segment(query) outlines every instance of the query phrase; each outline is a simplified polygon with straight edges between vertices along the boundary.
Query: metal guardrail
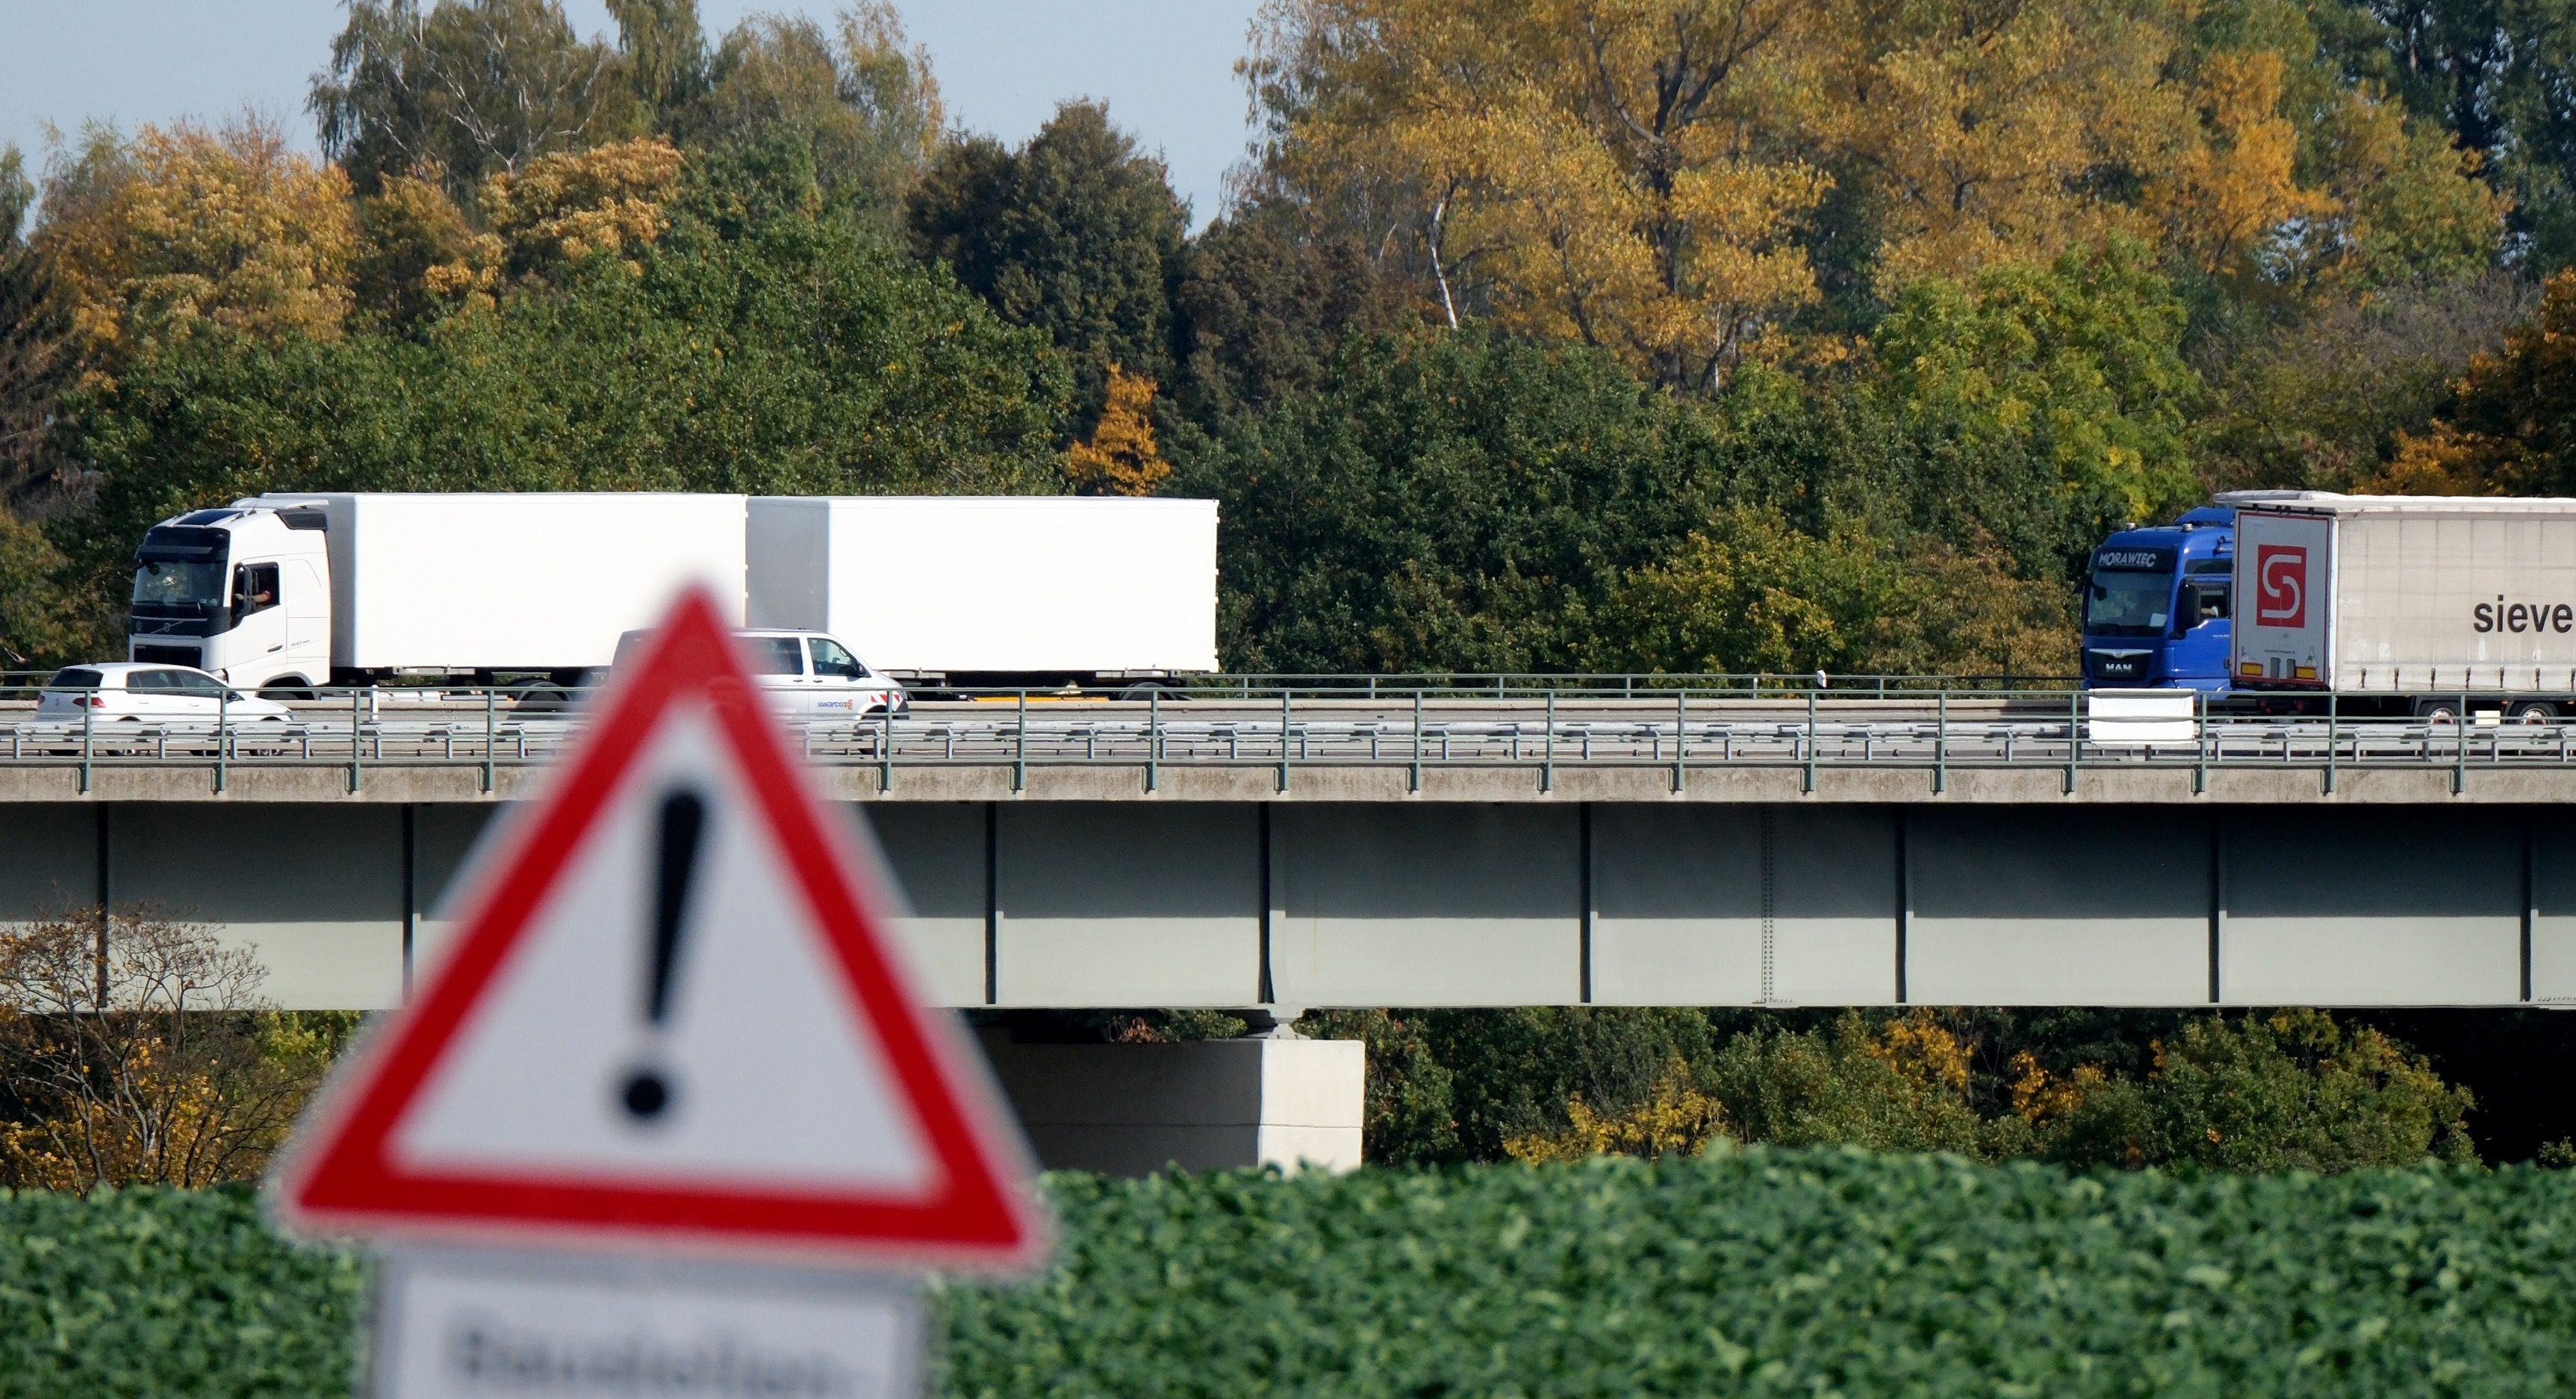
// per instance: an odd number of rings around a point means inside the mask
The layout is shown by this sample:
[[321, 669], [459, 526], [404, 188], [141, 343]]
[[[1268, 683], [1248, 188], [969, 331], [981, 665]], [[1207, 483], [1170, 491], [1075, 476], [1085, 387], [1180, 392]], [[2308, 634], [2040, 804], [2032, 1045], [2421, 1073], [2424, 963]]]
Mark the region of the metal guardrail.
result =
[[[1453, 768], [1522, 769], [1545, 792], [1564, 769], [1649, 768], [1683, 791], [1694, 773], [1739, 768], [1794, 768], [1810, 792], [1824, 769], [1921, 770], [1940, 792], [1953, 772], [1978, 769], [2058, 769], [2069, 793], [2085, 768], [2189, 770], [2196, 792], [2216, 768], [2316, 770], [2329, 794], [2342, 773], [2381, 768], [2448, 770], [2456, 793], [2472, 769], [2570, 767], [2576, 758], [2576, 724], [2505, 722], [2460, 704], [2472, 721], [2344, 717], [2338, 702], [2321, 715], [2268, 717], [2215, 712], [2194, 698], [2186, 734], [2150, 742], [2102, 737], [2081, 690], [1891, 689], [1884, 698], [1843, 688], [1651, 693], [1544, 690], [1533, 696], [1421, 686], [1391, 695], [1305, 694], [1302, 681], [1245, 694], [1150, 690], [1131, 702], [1030, 690], [990, 691], [913, 705], [904, 716], [785, 717], [792, 740], [818, 766], [875, 768], [880, 790], [895, 790], [905, 772], [943, 768], [1007, 768], [1016, 791], [1038, 767], [1130, 767], [1149, 793], [1177, 768], [1263, 768], [1284, 793], [1302, 771], [1326, 768], [1402, 769], [1418, 791], [1427, 772]], [[495, 791], [499, 770], [550, 763], [581, 730], [580, 692], [507, 688], [336, 691], [247, 719], [227, 702], [212, 719], [38, 718], [27, 700], [0, 702], [0, 768], [76, 767], [85, 793], [100, 770], [124, 767], [203, 770], [216, 794], [244, 769], [341, 769], [352, 792], [375, 770], [420, 767], [478, 769], [482, 791]]]

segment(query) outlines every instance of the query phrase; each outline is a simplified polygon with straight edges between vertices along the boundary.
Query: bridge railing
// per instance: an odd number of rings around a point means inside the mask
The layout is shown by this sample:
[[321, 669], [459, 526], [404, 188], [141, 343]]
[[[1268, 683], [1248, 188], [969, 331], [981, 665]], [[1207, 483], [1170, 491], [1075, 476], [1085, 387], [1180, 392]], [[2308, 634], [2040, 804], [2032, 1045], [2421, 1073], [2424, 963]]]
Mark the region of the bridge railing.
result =
[[[1748, 768], [1795, 769], [1809, 791], [1824, 771], [1849, 768], [1918, 770], [1940, 791], [1953, 773], [1978, 769], [2055, 768], [2070, 792], [2085, 769], [2187, 769], [2197, 791], [2212, 770], [2253, 766], [2314, 771], [2328, 793], [2343, 773], [2372, 768], [2447, 768], [2457, 791], [2479, 767], [2569, 767], [2576, 728], [2545, 713], [2512, 723], [2493, 701], [2466, 695], [2444, 715], [2377, 713], [2385, 695], [2315, 695], [2304, 714], [2265, 714], [2216, 708], [2190, 692], [2165, 692], [2177, 706], [2158, 724], [2108, 720], [2082, 688], [1917, 682], [1854, 686], [1845, 678], [1738, 677], [1739, 685], [1660, 682], [1724, 677], [1616, 677], [1624, 683], [1515, 687], [1511, 677], [1404, 677], [1403, 687], [1356, 688], [1313, 683], [1342, 677], [1270, 677], [1271, 683], [1129, 689], [1129, 698], [1033, 689], [947, 691], [893, 713], [814, 713], [814, 692], [772, 691], [791, 740], [816, 765], [874, 770], [879, 790], [894, 790], [908, 771], [950, 768], [1007, 769], [1015, 791], [1039, 768], [1129, 768], [1149, 793], [1174, 771], [1193, 768], [1261, 769], [1283, 793], [1305, 772], [1359, 768], [1402, 770], [1412, 791], [1445, 769], [1518, 770], [1544, 792], [1563, 769], [1651, 769], [1681, 792], [1699, 772]], [[466, 768], [479, 772], [482, 791], [496, 791], [500, 771], [552, 762], [579, 731], [590, 691], [535, 685], [338, 688], [283, 704], [220, 693], [198, 713], [0, 699], [0, 768], [76, 768], [83, 793], [102, 769], [200, 769], [219, 793], [244, 769], [337, 769], [353, 792], [384, 768]]]

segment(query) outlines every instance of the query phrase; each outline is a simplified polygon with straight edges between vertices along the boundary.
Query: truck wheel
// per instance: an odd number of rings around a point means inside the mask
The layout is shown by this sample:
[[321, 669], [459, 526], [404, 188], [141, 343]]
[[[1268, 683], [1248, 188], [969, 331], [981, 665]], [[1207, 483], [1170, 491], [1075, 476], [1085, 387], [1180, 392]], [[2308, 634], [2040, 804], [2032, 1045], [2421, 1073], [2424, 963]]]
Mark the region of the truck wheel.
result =
[[314, 697], [310, 689], [296, 681], [270, 685], [258, 691], [258, 698], [278, 702], [311, 701]]
[[1121, 701], [1143, 703], [1158, 696], [1165, 702], [1186, 701], [1186, 693], [1176, 687], [1160, 681], [1144, 681], [1129, 685], [1118, 693], [1117, 699]]
[[2451, 699], [2418, 700], [2415, 707], [2415, 716], [2436, 724], [2456, 724], [2460, 721], [2459, 702]]
[[2547, 701], [2530, 700], [2517, 702], [2510, 706], [2508, 714], [2513, 721], [2529, 725], [2545, 725], [2555, 722], [2558, 716], [2557, 706]]

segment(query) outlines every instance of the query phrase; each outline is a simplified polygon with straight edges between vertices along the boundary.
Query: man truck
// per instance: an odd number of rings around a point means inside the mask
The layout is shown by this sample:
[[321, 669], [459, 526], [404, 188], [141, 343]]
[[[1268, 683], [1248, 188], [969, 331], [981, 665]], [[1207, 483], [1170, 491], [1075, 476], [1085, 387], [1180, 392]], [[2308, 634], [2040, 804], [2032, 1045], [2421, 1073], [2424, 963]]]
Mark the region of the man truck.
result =
[[137, 552], [129, 624], [129, 660], [198, 667], [270, 698], [302, 698], [321, 685], [516, 681], [571, 686], [612, 661], [622, 634], [650, 625], [684, 582], [706, 583], [738, 626], [839, 634], [876, 669], [940, 684], [1132, 685], [1215, 668], [1215, 502], [1167, 500], [916, 498], [817, 499], [681, 493], [499, 494], [283, 493], [179, 515], [150, 529]]
[[2088, 683], [2117, 688], [2195, 687], [2238, 702], [2306, 707], [2331, 690], [2342, 712], [2458, 717], [2463, 705], [2538, 723], [2576, 710], [2576, 498], [2354, 496], [2320, 492], [2229, 492], [2166, 528], [2120, 531], [2095, 551], [2085, 593], [2084, 674]]

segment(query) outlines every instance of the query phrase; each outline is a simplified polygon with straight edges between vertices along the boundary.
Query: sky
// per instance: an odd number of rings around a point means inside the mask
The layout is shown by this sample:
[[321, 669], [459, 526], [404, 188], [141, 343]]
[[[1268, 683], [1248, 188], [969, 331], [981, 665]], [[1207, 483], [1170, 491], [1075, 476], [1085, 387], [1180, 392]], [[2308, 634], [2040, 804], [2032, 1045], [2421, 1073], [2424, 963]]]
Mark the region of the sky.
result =
[[[1063, 99], [1105, 99], [1116, 121], [1165, 158], [1174, 185], [1202, 224], [1220, 212], [1224, 171], [1242, 157], [1247, 137], [1244, 96], [1232, 73], [1259, 0], [896, 0], [912, 39], [928, 48], [953, 123], [1016, 143], [1031, 135]], [[273, 117], [308, 150], [316, 138], [302, 106], [307, 85], [343, 20], [336, 0], [0, 0], [0, 144], [14, 143], [40, 164], [46, 121], [70, 135], [88, 118], [111, 120], [123, 128], [190, 117], [217, 121], [251, 106]], [[787, 0], [700, 0], [701, 19], [712, 40], [755, 9], [829, 17], [834, 5]], [[614, 32], [604, 0], [564, 0], [572, 25], [585, 35]]]

